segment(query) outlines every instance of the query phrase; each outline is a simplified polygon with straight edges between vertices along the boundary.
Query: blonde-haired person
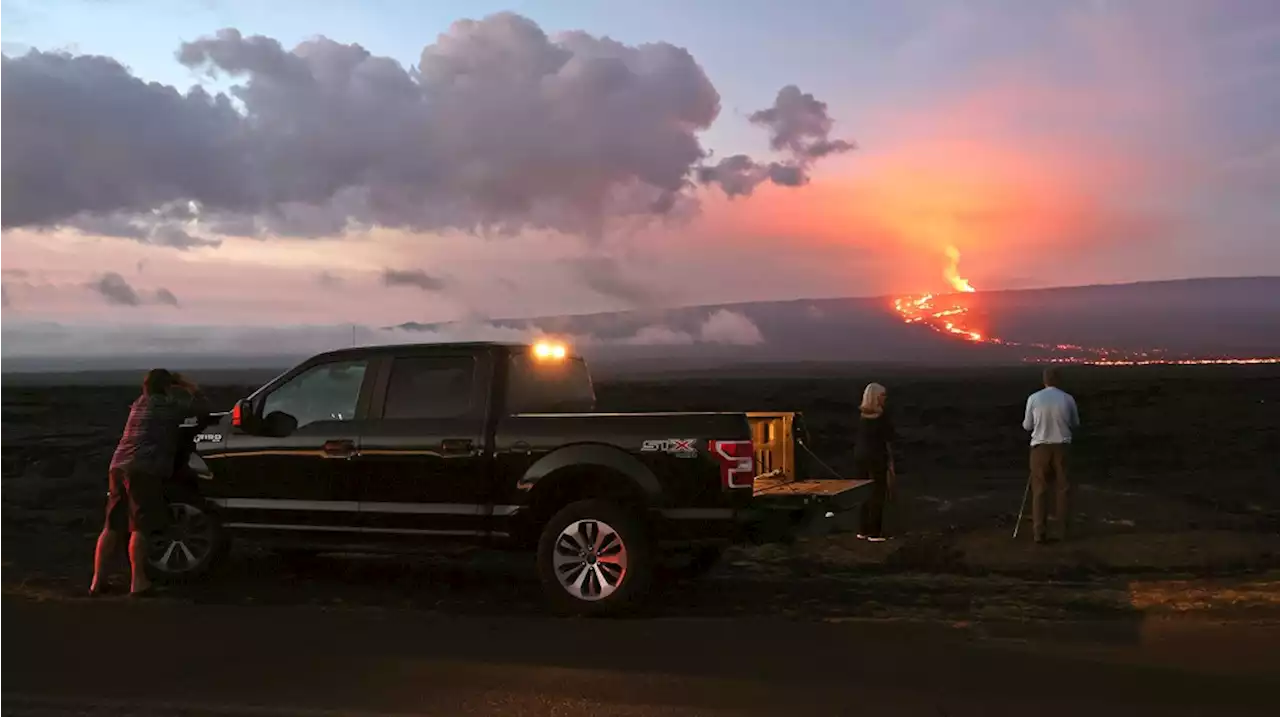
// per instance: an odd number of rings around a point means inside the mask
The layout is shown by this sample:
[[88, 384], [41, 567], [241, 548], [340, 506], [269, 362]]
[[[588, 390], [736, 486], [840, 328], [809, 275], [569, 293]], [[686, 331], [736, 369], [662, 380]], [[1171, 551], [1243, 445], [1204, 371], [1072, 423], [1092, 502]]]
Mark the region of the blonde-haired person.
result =
[[893, 453], [893, 444], [896, 439], [895, 429], [886, 410], [887, 390], [880, 383], [870, 383], [864, 390], [855, 434], [854, 457], [854, 478], [873, 481], [872, 494], [862, 506], [860, 531], [857, 537], [879, 542], [887, 539], [884, 529], [884, 516], [889, 479], [894, 470]]

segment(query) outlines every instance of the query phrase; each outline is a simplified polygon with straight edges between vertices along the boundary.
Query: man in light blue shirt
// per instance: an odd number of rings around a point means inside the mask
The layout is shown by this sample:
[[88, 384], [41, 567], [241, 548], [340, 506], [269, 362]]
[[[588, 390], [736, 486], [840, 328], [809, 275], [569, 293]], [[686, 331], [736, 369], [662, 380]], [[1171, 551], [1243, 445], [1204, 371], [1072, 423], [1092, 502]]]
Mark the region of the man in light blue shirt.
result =
[[1055, 367], [1047, 367], [1043, 375], [1044, 388], [1028, 397], [1022, 428], [1031, 433], [1030, 466], [1033, 498], [1032, 503], [1034, 538], [1037, 543], [1046, 543], [1046, 494], [1051, 477], [1055, 487], [1054, 518], [1060, 539], [1066, 537], [1069, 517], [1068, 508], [1069, 485], [1066, 467], [1068, 449], [1072, 440], [1072, 430], [1079, 426], [1078, 410], [1073, 397], [1057, 387], [1058, 377]]

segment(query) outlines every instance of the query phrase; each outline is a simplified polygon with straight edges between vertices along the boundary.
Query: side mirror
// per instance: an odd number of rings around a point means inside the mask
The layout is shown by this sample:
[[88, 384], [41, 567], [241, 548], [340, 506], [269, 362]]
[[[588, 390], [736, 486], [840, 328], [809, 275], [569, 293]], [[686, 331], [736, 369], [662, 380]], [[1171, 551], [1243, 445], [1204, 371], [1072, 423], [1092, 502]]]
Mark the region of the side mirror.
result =
[[265, 434], [272, 437], [284, 437], [290, 435], [297, 430], [298, 426], [297, 418], [289, 414], [282, 411], [274, 411], [265, 417], [263, 421], [263, 429]]
[[252, 407], [248, 399], [239, 399], [234, 405], [232, 412], [232, 426], [237, 428], [246, 433], [254, 433], [256, 429], [253, 411]]

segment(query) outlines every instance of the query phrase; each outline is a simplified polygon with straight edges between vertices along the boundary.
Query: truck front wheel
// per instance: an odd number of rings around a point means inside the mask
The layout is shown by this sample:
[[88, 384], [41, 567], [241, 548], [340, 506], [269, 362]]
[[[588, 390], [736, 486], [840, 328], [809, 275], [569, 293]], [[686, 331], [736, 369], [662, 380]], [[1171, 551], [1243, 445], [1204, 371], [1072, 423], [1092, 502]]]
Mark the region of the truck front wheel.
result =
[[171, 521], [164, 530], [151, 535], [148, 556], [148, 573], [154, 579], [167, 582], [183, 582], [196, 580], [205, 576], [226, 554], [227, 543], [217, 516], [210, 511], [205, 501], [193, 494], [182, 492], [167, 498]]
[[585, 500], [570, 504], [555, 514], [542, 530], [537, 553], [537, 567], [544, 592], [555, 608], [568, 614], [591, 615], [614, 614], [636, 605], [644, 598], [651, 584], [653, 569], [652, 549], [643, 522], [616, 504], [601, 500]]

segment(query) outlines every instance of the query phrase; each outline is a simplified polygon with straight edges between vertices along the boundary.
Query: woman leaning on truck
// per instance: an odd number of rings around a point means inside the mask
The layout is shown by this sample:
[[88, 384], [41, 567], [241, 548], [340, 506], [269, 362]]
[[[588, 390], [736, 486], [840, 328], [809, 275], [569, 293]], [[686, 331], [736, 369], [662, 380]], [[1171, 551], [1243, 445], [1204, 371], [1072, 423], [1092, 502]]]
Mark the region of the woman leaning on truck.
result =
[[872, 494], [862, 506], [861, 525], [858, 537], [878, 542], [887, 540], [884, 529], [884, 518], [887, 494], [894, 470], [893, 455], [893, 443], [896, 439], [895, 430], [886, 409], [887, 391], [881, 384], [871, 383], [865, 387], [860, 408], [860, 414], [855, 436], [854, 455], [854, 478], [873, 481]]

